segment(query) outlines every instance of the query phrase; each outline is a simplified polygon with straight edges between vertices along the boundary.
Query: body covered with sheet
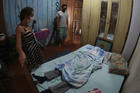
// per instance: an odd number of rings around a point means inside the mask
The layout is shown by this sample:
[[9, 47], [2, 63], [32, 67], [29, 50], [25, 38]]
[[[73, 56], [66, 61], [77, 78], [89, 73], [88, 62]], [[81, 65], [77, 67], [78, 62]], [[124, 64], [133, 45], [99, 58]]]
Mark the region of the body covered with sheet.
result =
[[75, 87], [80, 87], [84, 85], [88, 80], [91, 74], [95, 71], [101, 68], [102, 67], [102, 63], [105, 53], [106, 52], [102, 49], [98, 47], [94, 47], [85, 51], [80, 51], [76, 53], [74, 57], [68, 60], [63, 63], [57, 65], [56, 68], [58, 70], [62, 72], [62, 78], [68, 83]]

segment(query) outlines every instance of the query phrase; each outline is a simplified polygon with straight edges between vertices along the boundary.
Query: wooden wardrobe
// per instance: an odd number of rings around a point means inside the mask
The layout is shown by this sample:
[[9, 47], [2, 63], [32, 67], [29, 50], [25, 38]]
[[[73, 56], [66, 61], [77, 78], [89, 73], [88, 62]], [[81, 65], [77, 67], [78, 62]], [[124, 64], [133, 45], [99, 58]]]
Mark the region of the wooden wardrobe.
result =
[[124, 46], [127, 35], [129, 28], [130, 21], [131, 17], [132, 5], [132, 0], [83, 0], [82, 20], [82, 41], [81, 39], [82, 45], [89, 44], [95, 45], [95, 44], [97, 37], [101, 38], [104, 40], [109, 41], [107, 42], [112, 42], [113, 45], [111, 51], [114, 52], [121, 53]]

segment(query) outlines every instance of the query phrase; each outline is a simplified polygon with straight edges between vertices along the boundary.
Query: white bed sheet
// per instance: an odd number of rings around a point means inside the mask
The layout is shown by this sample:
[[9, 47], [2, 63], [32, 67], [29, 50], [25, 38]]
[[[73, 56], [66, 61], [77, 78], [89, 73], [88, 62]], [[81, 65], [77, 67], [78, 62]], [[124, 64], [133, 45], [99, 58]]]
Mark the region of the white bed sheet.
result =
[[[108, 73], [108, 68], [110, 67], [106, 64], [103, 64], [103, 65], [102, 69], [95, 71], [90, 77], [88, 81], [85, 85], [80, 88], [76, 89], [72, 88], [67, 91], [66, 93], [88, 93], [86, 92], [95, 88], [97, 88], [103, 92], [101, 93], [119, 93], [119, 91], [123, 82], [124, 78], [123, 76], [119, 75], [112, 74]], [[86, 48], [90, 48], [93, 46], [89, 45], [86, 45], [81, 48], [73, 52], [66, 55], [53, 60], [49, 62], [43, 64], [36, 70], [32, 72], [33, 75], [33, 73], [37, 75], [43, 76], [45, 72], [52, 70], [55, 68], [56, 64], [58, 64], [73, 57], [74, 57], [75, 53], [78, 51], [84, 51], [88, 49]], [[48, 87], [58, 84], [60, 81], [61, 83], [61, 78], [59, 77], [55, 79], [54, 79], [49, 82], [47, 82], [47, 81], [42, 84], [38, 84], [37, 87], [39, 91], [41, 91], [48, 88]], [[35, 80], [34, 77], [33, 79]]]

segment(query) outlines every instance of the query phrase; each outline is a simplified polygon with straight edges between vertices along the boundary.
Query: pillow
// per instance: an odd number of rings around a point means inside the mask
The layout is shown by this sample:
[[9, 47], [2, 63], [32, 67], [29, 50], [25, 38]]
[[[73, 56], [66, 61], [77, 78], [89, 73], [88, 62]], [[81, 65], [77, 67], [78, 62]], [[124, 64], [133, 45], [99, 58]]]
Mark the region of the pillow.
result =
[[112, 73], [122, 75], [128, 75], [128, 68], [126, 60], [125, 61], [124, 56], [123, 58], [120, 54], [112, 53], [112, 55], [110, 59], [109, 68], [109, 72]]

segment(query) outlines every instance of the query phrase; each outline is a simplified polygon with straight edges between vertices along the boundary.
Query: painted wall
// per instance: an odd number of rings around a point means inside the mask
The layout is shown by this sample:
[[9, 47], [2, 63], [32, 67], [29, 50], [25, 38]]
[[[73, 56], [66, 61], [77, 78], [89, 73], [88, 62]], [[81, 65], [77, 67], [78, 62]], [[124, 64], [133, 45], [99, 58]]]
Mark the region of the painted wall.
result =
[[126, 43], [122, 54], [123, 54], [123, 55], [126, 59], [126, 61], [127, 59], [128, 61], [131, 56], [136, 44], [136, 42], [140, 33], [140, 0], [133, 0], [133, 10], [131, 22], [130, 29]]
[[123, 89], [121, 93], [140, 93], [140, 72], [139, 74], [140, 68], [140, 51], [139, 53], [140, 47], [140, 37], [136, 48], [136, 49], [132, 58], [130, 62], [129, 69], [129, 75], [127, 79], [124, 84]]
[[37, 22], [35, 26], [35, 30], [38, 31], [38, 29], [44, 28], [48, 28], [52, 33], [53, 27], [53, 21], [56, 16], [57, 11], [56, 8], [56, 2], [60, 2], [60, 0], [3, 0], [3, 9], [5, 18], [6, 28], [8, 35], [10, 36], [14, 34], [15, 34], [15, 29], [18, 23], [19, 25], [20, 21], [18, 16], [22, 8], [26, 7], [27, 6], [32, 7], [34, 10], [34, 17]]

